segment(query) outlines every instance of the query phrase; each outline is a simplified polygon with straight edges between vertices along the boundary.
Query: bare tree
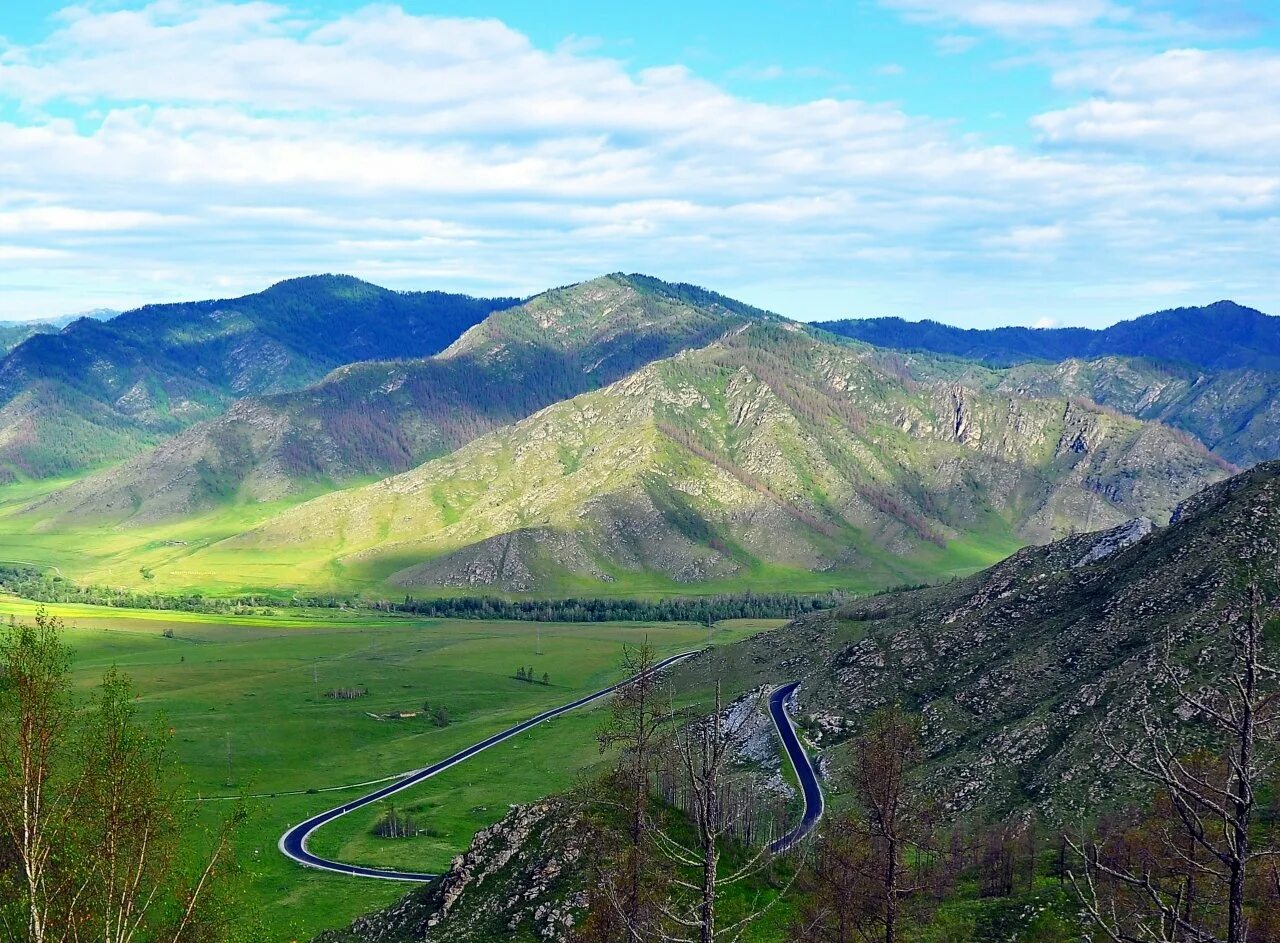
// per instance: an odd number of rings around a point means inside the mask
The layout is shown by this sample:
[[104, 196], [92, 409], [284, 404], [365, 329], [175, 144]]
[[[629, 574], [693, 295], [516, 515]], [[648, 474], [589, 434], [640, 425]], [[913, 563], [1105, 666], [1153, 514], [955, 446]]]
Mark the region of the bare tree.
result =
[[693, 842], [680, 841], [672, 828], [655, 828], [656, 845], [678, 872], [672, 882], [675, 892], [663, 909], [668, 922], [661, 939], [670, 943], [733, 943], [770, 905], [758, 907], [758, 901], [728, 924], [720, 922], [716, 907], [725, 888], [760, 872], [768, 864], [769, 850], [763, 846], [748, 855], [746, 861], [724, 876], [720, 873], [722, 848], [736, 828], [733, 816], [725, 810], [732, 774], [732, 762], [759, 713], [763, 700], [741, 705], [733, 719], [726, 719], [720, 680], [716, 681], [712, 715], [700, 721], [683, 724], [671, 739], [671, 749], [686, 789], [685, 806], [693, 832]]
[[933, 856], [928, 846], [930, 811], [912, 777], [922, 758], [918, 719], [895, 706], [884, 709], [873, 715], [859, 741], [851, 778], [861, 807], [857, 813], [847, 815], [826, 830], [810, 868], [810, 880], [817, 892], [812, 906], [802, 917], [796, 932], [801, 940], [839, 943], [854, 940], [894, 942], [898, 939], [906, 900], [931, 888], [927, 872]]
[[654, 937], [661, 919], [660, 905], [666, 894], [666, 875], [659, 862], [651, 836], [651, 782], [657, 749], [670, 728], [671, 714], [666, 705], [655, 652], [647, 640], [641, 646], [624, 648], [623, 668], [634, 680], [617, 691], [612, 701], [608, 722], [598, 738], [602, 752], [618, 750], [617, 765], [591, 793], [590, 802], [601, 814], [596, 817], [592, 907], [577, 935], [579, 940], [612, 943], [621, 940], [642, 940]]
[[[1185, 757], [1176, 738], [1146, 712], [1142, 715], [1145, 750], [1141, 753], [1109, 744], [1125, 766], [1156, 789], [1156, 808], [1165, 805], [1169, 813], [1148, 824], [1144, 833], [1159, 843], [1158, 852], [1119, 854], [1116, 840], [1072, 843], [1082, 862], [1081, 874], [1072, 876], [1091, 922], [1114, 943], [1246, 943], [1249, 933], [1246, 908], [1252, 863], [1276, 857], [1280, 849], [1254, 846], [1252, 832], [1257, 811], [1259, 786], [1273, 767], [1280, 713], [1277, 709], [1277, 671], [1264, 662], [1264, 629], [1267, 618], [1262, 590], [1256, 581], [1248, 586], [1246, 607], [1227, 623], [1234, 656], [1214, 688], [1197, 690], [1180, 680], [1167, 650], [1163, 663], [1164, 674], [1173, 686], [1180, 709], [1204, 720], [1222, 749], [1215, 762], [1206, 761], [1203, 753]], [[1203, 906], [1212, 899], [1222, 904], [1216, 908]]]
[[846, 815], [829, 821], [817, 843], [811, 859], [802, 873], [802, 889], [808, 892], [792, 930], [792, 938], [799, 943], [855, 943], [868, 940], [868, 928], [874, 924], [874, 893], [872, 885], [878, 871], [873, 862], [873, 854], [864, 824], [854, 815]]
[[214, 882], [227, 858], [234, 816], [214, 839], [205, 864], [194, 873], [187, 872], [184, 824], [175, 792], [178, 776], [167, 755], [165, 734], [140, 722], [135, 713], [135, 695], [126, 677], [110, 671], [90, 704], [78, 703], [72, 693], [69, 652], [61, 640], [62, 623], [39, 610], [32, 626], [11, 623], [0, 646], [0, 841], [14, 849], [0, 901], [7, 937], [25, 943], [186, 943], [215, 939], [220, 926], [209, 908]]

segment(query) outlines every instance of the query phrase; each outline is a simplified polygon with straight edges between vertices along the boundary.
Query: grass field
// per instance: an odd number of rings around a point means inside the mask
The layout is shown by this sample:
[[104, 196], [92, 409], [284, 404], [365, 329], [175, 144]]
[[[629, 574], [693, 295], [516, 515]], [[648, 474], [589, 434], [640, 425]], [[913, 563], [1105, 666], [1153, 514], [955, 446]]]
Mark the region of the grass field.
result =
[[[52, 610], [68, 622], [78, 684], [91, 685], [113, 664], [134, 677], [144, 710], [165, 716], [192, 795], [278, 794], [249, 800], [249, 819], [242, 832], [243, 912], [264, 940], [302, 940], [405, 894], [407, 886], [308, 871], [279, 856], [275, 842], [287, 826], [363, 790], [310, 793], [305, 791], [362, 782], [421, 767], [522, 719], [617, 679], [622, 645], [649, 639], [662, 654], [740, 639], [777, 623], [733, 622], [709, 629], [689, 624], [546, 624], [363, 618], [297, 613], [245, 618], [55, 605]], [[601, 719], [598, 709], [558, 718], [396, 798], [430, 834], [411, 839], [377, 839], [370, 834], [378, 809], [342, 818], [314, 835], [313, 850], [345, 860], [427, 870], [444, 868], [478, 830], [502, 817], [509, 805], [567, 788], [601, 760], [594, 738]], [[447, 707], [453, 722], [439, 729], [425, 717], [382, 721], [368, 715], [420, 709], [424, 702]], [[0, 596], [0, 616], [30, 617], [35, 604]], [[519, 682], [510, 676], [522, 665], [550, 674], [550, 686]], [[368, 696], [353, 700], [326, 699], [325, 690], [367, 686]], [[200, 809], [211, 819], [227, 808], [225, 802], [205, 802]]]

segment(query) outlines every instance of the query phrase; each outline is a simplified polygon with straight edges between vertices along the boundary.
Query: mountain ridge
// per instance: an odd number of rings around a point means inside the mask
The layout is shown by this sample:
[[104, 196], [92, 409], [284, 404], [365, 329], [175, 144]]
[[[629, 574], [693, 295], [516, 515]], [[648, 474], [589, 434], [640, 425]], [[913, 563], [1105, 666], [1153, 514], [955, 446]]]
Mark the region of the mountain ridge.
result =
[[195, 427], [123, 465], [83, 481], [41, 504], [104, 519], [150, 521], [200, 511], [234, 500], [268, 501], [311, 490], [317, 480], [336, 487], [364, 477], [397, 473], [465, 444], [477, 435], [522, 418], [550, 404], [616, 380], [648, 362], [691, 345], [700, 345], [749, 318], [777, 318], [703, 289], [617, 273], [540, 294], [525, 303], [491, 313], [433, 358], [392, 362], [368, 361], [341, 366], [313, 385], [293, 393], [240, 399], [222, 416]]
[[312, 500], [176, 563], [179, 569], [217, 570], [219, 558], [281, 560], [296, 580], [338, 571], [400, 588], [482, 587], [513, 592], [546, 591], [548, 585], [601, 587], [645, 573], [677, 585], [747, 577], [761, 567], [865, 575], [877, 586], [920, 575], [912, 559], [945, 560], [950, 543], [988, 532], [1007, 548], [1081, 527], [1108, 526], [1140, 513], [1168, 517], [1178, 499], [1227, 472], [1206, 450], [1155, 424], [1146, 424], [1075, 401], [995, 395], [940, 379], [926, 384], [899, 375], [897, 358], [866, 347], [835, 344], [795, 323], [741, 325], [710, 344], [652, 363], [607, 387], [554, 404], [401, 475]]
[[225, 408], [232, 400], [247, 393], [294, 389], [314, 381], [341, 364], [374, 356], [401, 356], [437, 352], [492, 310], [515, 303], [516, 299], [482, 299], [436, 292], [396, 293], [348, 276], [310, 276], [277, 283], [264, 291], [231, 299], [145, 306], [104, 321], [81, 317], [58, 331], [29, 336], [0, 359], [0, 473], [9, 478], [39, 478], [75, 472], [123, 458]]
[[[1070, 359], [1092, 359], [1104, 356], [1146, 357], [1173, 362], [1183, 362], [1210, 369], [1254, 368], [1280, 370], [1280, 319], [1224, 299], [1205, 306], [1165, 309], [1098, 329], [1075, 327], [1052, 328], [1002, 327], [986, 329], [961, 328], [933, 320], [909, 321], [896, 317], [815, 322], [821, 329], [886, 348], [927, 351], [1000, 366], [1009, 366], [1035, 360], [1055, 362]], [[1215, 331], [1204, 332], [1204, 320], [1212, 319]]]
[[1177, 700], [1159, 668], [1167, 649], [1180, 676], [1209, 680], [1230, 663], [1229, 623], [1243, 611], [1245, 582], [1260, 576], [1274, 593], [1276, 564], [1280, 557], [1280, 462], [1268, 462], [1209, 486], [1180, 503], [1168, 527], [1121, 525], [1106, 532], [1074, 535], [1044, 546], [1025, 548], [986, 570], [951, 583], [850, 601], [833, 611], [802, 617], [778, 632], [734, 646], [731, 657], [745, 684], [802, 678], [799, 712], [811, 720], [829, 768], [840, 768], [866, 714], [893, 700], [923, 715], [930, 790], [953, 811], [984, 809], [1001, 814], [1035, 805], [1053, 821], [1070, 822], [1123, 801], [1126, 770], [1100, 737], [1125, 745], [1142, 739], [1134, 718], [1148, 708], [1169, 727], [1184, 725], [1173, 713]]

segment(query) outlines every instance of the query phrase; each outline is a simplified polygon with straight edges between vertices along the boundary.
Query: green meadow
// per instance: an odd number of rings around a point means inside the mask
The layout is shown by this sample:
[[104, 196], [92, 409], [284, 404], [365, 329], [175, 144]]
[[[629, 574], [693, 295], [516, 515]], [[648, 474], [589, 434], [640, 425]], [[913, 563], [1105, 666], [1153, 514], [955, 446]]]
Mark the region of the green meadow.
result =
[[[113, 664], [133, 677], [143, 711], [163, 717], [188, 780], [184, 787], [198, 816], [211, 824], [231, 806], [220, 797], [247, 796], [248, 819], [240, 833], [239, 905], [252, 940], [302, 940], [397, 898], [407, 886], [310, 871], [285, 860], [276, 849], [277, 838], [291, 824], [366, 790], [340, 788], [420, 768], [527, 717], [618, 679], [623, 646], [648, 639], [661, 654], [735, 641], [778, 624], [736, 621], [711, 628], [688, 624], [545, 624], [385, 618], [299, 611], [250, 618], [68, 606], [49, 607], [67, 622], [77, 682], [89, 687]], [[558, 718], [396, 797], [397, 808], [411, 812], [423, 834], [409, 839], [380, 839], [370, 833], [381, 811], [373, 808], [338, 820], [313, 836], [312, 850], [343, 860], [421, 870], [442, 869], [467, 846], [475, 831], [500, 819], [511, 805], [566, 789], [603, 761], [594, 739], [602, 719], [598, 707]], [[31, 617], [36, 604], [0, 596], [0, 616]], [[524, 683], [511, 677], [521, 665], [549, 675], [550, 685]], [[451, 723], [441, 728], [421, 712], [424, 704], [446, 707]], [[325, 691], [366, 687], [369, 694], [349, 701], [325, 697]], [[404, 711], [420, 716], [395, 720], [372, 716]]]

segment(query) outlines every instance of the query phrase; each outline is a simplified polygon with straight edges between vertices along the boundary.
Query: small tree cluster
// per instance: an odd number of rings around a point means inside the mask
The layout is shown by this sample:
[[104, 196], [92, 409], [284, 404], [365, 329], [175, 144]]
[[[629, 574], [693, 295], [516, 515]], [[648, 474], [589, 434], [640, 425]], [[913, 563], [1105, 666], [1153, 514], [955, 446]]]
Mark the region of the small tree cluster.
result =
[[388, 805], [373, 827], [372, 832], [375, 836], [385, 838], [405, 838], [417, 835], [419, 830], [415, 819], [410, 815], [397, 809], [394, 805]]
[[518, 667], [513, 677], [517, 680], [529, 683], [537, 683], [550, 686], [550, 678], [549, 673], [545, 672], [539, 678], [535, 673], [532, 667], [524, 667]]
[[367, 687], [343, 687], [330, 689], [324, 693], [324, 697], [334, 699], [348, 700], [362, 698], [369, 694]]

